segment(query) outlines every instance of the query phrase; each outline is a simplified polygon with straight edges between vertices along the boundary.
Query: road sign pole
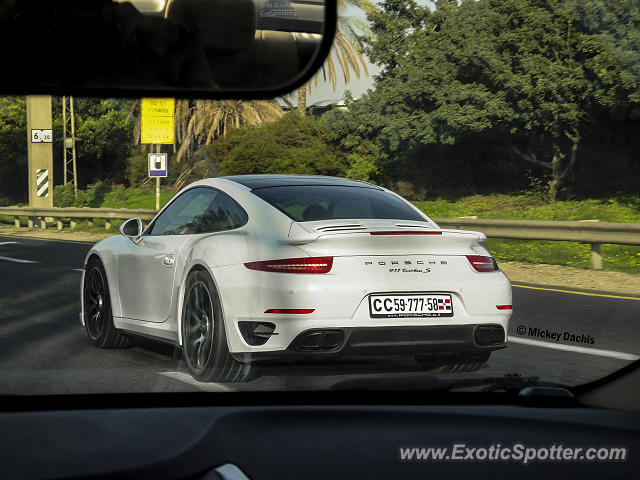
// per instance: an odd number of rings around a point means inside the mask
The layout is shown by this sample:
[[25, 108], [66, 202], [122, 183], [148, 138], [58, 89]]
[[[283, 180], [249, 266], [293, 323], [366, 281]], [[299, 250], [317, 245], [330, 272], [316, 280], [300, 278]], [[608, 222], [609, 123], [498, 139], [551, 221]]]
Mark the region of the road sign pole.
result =
[[[160, 208], [160, 177], [156, 177], [156, 203], [155, 208], [157, 212]], [[160, 152], [161, 148], [162, 147], [158, 144], [157, 146], [156, 144], [156, 153], [162, 153]]]

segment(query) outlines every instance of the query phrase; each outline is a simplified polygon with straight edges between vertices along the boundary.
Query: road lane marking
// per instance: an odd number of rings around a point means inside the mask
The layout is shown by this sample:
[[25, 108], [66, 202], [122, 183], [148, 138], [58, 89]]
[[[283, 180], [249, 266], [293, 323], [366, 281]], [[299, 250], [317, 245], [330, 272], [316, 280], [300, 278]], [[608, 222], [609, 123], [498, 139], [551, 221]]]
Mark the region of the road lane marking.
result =
[[7, 242], [0, 242], [0, 246], [8, 245], [13, 244], [19, 244], [19, 242], [11, 241]]
[[612, 358], [624, 360], [635, 361], [640, 359], [639, 355], [622, 352], [584, 347], [562, 344], [511, 336], [508, 336], [508, 342], [539, 347], [559, 350], [585, 354]]
[[640, 297], [632, 297], [622, 296], [607, 294], [584, 292], [576, 291], [559, 289], [546, 287], [537, 287], [525, 285], [512, 284], [513, 287], [530, 289], [537, 290], [549, 291], [581, 295], [591, 296], [620, 299], [633, 300], [640, 301]]
[[203, 391], [212, 392], [229, 392], [233, 391], [233, 389], [220, 383], [216, 383], [202, 382], [196, 380], [190, 375], [186, 373], [182, 372], [177, 372], [159, 372], [159, 374], [178, 381], [192, 385], [199, 389]]
[[0, 260], [11, 261], [9, 262], [28, 264], [39, 263], [36, 261], [29, 260], [23, 259], [19, 259], [8, 257], [0, 256]]
[[83, 269], [70, 269], [73, 271], [79, 272], [83, 272], [85, 270]]

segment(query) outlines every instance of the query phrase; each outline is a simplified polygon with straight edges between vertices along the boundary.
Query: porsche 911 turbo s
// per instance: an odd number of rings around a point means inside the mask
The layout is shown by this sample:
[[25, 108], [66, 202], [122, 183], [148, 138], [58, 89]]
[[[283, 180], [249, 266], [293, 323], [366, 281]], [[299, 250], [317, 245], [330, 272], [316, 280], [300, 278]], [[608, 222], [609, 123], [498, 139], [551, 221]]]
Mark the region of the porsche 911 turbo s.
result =
[[387, 189], [364, 182], [331, 177], [288, 175], [244, 175], [199, 180], [180, 191], [144, 229], [140, 218], [123, 222], [119, 235], [98, 242], [86, 256], [81, 289], [81, 320], [93, 345], [103, 348], [127, 347], [131, 335], [145, 335], [180, 345], [187, 367], [196, 380], [228, 382], [249, 380], [255, 362], [371, 356], [413, 356], [424, 369], [446, 371], [471, 371], [485, 364], [493, 350], [506, 347], [506, 331], [512, 311], [511, 284], [482, 243], [486, 236], [478, 232], [443, 229], [409, 202]]

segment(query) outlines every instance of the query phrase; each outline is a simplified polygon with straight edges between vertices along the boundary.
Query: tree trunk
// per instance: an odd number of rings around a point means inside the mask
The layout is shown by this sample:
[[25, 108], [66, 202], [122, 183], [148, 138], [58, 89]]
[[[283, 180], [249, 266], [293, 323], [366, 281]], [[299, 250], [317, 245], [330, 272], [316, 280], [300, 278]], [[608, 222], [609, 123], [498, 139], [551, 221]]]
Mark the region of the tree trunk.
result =
[[565, 131], [566, 137], [570, 139], [572, 143], [569, 160], [564, 169], [561, 168], [563, 159], [565, 158], [565, 154], [562, 154], [559, 147], [554, 147], [554, 155], [551, 162], [552, 178], [549, 185], [550, 189], [550, 199], [551, 203], [555, 203], [557, 199], [557, 195], [561, 185], [566, 178], [572, 171], [577, 159], [577, 154], [579, 143], [581, 139], [581, 135], [577, 129], [575, 129], [573, 135]]
[[549, 194], [551, 203], [555, 203], [557, 199], [557, 194], [560, 187], [561, 181], [561, 157], [557, 152], [553, 156], [551, 164], [552, 172], [552, 178], [549, 184]]
[[300, 114], [305, 115], [306, 113], [306, 104], [307, 86], [305, 83], [303, 86], [299, 87], [298, 92], [298, 102], [297, 109]]

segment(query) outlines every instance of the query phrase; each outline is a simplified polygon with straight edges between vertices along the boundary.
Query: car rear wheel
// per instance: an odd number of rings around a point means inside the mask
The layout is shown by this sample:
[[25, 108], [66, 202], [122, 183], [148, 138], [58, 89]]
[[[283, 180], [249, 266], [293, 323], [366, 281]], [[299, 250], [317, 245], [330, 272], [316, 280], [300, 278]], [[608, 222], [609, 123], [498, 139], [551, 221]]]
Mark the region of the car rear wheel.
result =
[[83, 301], [84, 323], [87, 334], [91, 342], [98, 348], [124, 348], [130, 345], [130, 337], [118, 331], [114, 326], [111, 308], [111, 302], [106, 273], [100, 260], [93, 258], [88, 262], [85, 273], [83, 289]]
[[492, 352], [483, 352], [471, 353], [465, 352], [458, 354], [443, 354], [421, 355], [416, 356], [415, 358], [419, 365], [425, 370], [434, 373], [447, 373], [470, 372], [475, 371], [485, 366]]
[[205, 382], [245, 382], [251, 379], [252, 367], [251, 363], [243, 363], [236, 360], [230, 354], [227, 343], [221, 305], [214, 283], [207, 271], [195, 270], [187, 276], [181, 326], [183, 355], [188, 368], [192, 376], [197, 380]]

